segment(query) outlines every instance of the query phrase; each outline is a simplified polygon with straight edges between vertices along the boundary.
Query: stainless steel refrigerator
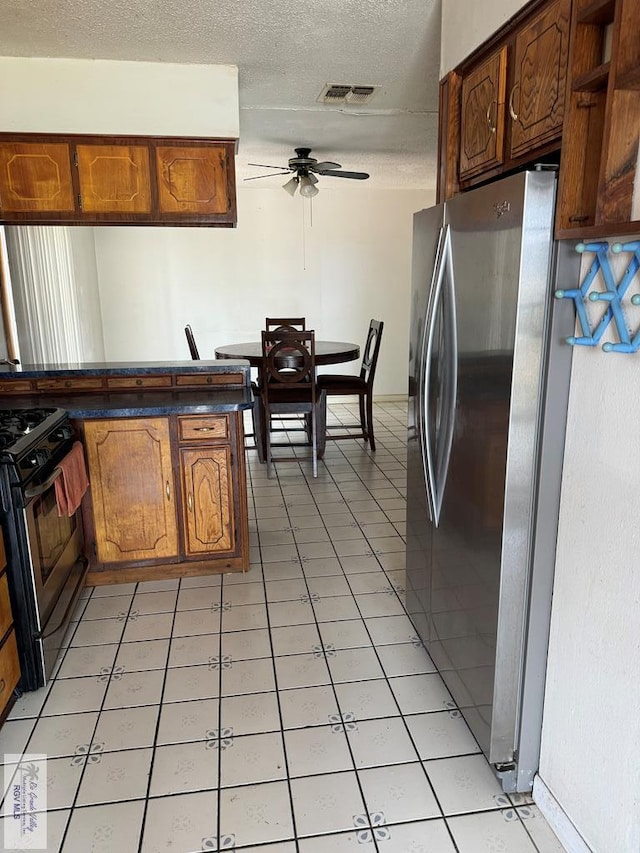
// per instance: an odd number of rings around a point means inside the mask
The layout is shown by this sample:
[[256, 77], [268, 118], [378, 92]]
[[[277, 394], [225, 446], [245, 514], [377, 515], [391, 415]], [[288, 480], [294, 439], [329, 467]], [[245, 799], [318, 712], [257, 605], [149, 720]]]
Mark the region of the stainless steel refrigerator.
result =
[[416, 627], [454, 699], [506, 791], [530, 791], [538, 763], [571, 353], [563, 338], [573, 332], [573, 316], [567, 300], [553, 300], [554, 288], [578, 281], [579, 258], [571, 246], [553, 241], [556, 174], [543, 169], [511, 176], [414, 215], [409, 381], [407, 516], [407, 607]]

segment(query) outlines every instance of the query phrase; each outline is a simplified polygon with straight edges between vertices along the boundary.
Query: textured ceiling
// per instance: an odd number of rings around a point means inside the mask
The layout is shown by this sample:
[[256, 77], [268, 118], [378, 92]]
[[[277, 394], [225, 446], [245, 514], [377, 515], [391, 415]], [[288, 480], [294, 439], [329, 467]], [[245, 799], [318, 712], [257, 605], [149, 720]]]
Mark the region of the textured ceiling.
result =
[[[338, 160], [345, 169], [371, 172], [370, 186], [432, 187], [435, 183], [440, 22], [440, 0], [325, 0], [309, 5], [277, 0], [112, 0], [102, 3], [97, 0], [0, 0], [0, 55], [114, 59], [238, 65], [239, 70], [240, 140], [237, 163], [238, 179], [268, 172], [248, 167], [249, 162], [285, 164], [296, 146], [307, 145], [318, 159]], [[380, 86], [367, 106], [328, 107], [317, 101], [325, 82]], [[267, 186], [283, 181], [273, 176], [246, 186]], [[324, 186], [348, 183], [323, 177]]]

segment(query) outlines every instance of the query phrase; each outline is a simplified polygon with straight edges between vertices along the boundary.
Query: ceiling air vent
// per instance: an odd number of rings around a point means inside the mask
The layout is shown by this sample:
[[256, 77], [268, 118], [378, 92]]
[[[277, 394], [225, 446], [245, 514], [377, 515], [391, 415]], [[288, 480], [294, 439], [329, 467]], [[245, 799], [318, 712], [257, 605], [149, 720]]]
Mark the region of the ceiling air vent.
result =
[[345, 100], [347, 103], [358, 104], [363, 104], [368, 102], [371, 98], [376, 88], [372, 86], [353, 86], [350, 91], [346, 96]]
[[373, 95], [377, 87], [373, 86], [352, 85], [340, 84], [326, 84], [317, 100], [326, 104], [350, 104], [359, 105], [367, 103]]

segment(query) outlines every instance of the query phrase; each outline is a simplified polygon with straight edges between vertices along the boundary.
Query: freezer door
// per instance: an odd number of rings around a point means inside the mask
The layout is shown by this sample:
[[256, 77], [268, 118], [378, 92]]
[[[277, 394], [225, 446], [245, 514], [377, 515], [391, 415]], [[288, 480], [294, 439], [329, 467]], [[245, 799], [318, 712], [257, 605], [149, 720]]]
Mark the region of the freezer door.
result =
[[554, 190], [553, 174], [523, 173], [461, 196], [447, 204], [455, 295], [455, 311], [457, 368], [455, 414], [439, 519], [432, 536], [432, 619], [428, 648], [447, 685], [490, 762], [501, 765], [513, 762], [518, 724], [536, 467], [537, 430], [541, 393], [541, 355], [549, 277]]
[[407, 486], [407, 562], [407, 609], [422, 640], [427, 642], [429, 633], [428, 616], [431, 610], [431, 579], [432, 499], [428, 477], [424, 423], [425, 393], [425, 352], [429, 327], [428, 320], [432, 310], [432, 294], [438, 278], [444, 239], [444, 206], [440, 205], [417, 213], [414, 217], [412, 261], [412, 283], [410, 328]]

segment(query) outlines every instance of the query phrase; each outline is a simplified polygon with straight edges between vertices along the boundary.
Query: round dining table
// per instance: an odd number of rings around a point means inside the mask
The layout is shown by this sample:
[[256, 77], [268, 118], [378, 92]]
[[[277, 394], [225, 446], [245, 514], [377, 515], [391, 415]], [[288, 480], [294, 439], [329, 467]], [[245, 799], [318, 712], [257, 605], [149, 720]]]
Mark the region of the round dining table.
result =
[[[330, 365], [356, 360], [360, 354], [360, 348], [356, 343], [315, 340], [315, 360], [317, 366]], [[225, 345], [215, 349], [215, 357], [221, 359], [245, 359], [249, 361], [252, 367], [262, 367], [262, 345], [260, 341], [252, 341], [250, 342]]]
[[[315, 357], [316, 365], [331, 365], [356, 360], [360, 354], [360, 347], [355, 343], [315, 340]], [[263, 364], [262, 345], [260, 340], [250, 342], [225, 345], [215, 349], [215, 356], [219, 359], [247, 359], [252, 367], [261, 368]], [[256, 393], [256, 398], [253, 410], [254, 432], [255, 444], [260, 462], [264, 462], [266, 458], [266, 421], [260, 395]], [[319, 460], [323, 457], [325, 446], [325, 422], [326, 412], [322, 406], [317, 445]], [[282, 361], [287, 364], [286, 355]]]

